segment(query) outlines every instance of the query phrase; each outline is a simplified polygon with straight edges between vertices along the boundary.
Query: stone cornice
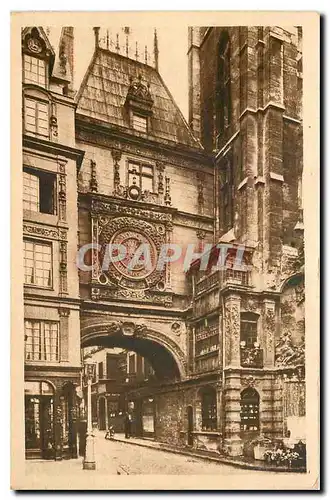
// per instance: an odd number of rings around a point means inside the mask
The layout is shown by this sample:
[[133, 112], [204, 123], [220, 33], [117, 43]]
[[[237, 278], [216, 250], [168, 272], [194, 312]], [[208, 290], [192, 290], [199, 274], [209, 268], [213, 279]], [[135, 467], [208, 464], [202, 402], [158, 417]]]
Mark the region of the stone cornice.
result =
[[[196, 148], [164, 139], [138, 137], [135, 135], [128, 133], [128, 130], [118, 126], [110, 125], [77, 113], [76, 116], [76, 139], [82, 142], [87, 141], [96, 144], [100, 144], [104, 145], [104, 138], [108, 139], [110, 142], [119, 141], [124, 151], [125, 143], [138, 148], [144, 147], [159, 152], [185, 158], [191, 161], [199, 161], [211, 168], [213, 166], [212, 161], [212, 157], [196, 145]], [[82, 136], [83, 131], [88, 134], [88, 139]]]
[[85, 153], [86, 152], [79, 149], [74, 148], [47, 140], [41, 139], [33, 136], [27, 135], [23, 135], [23, 147], [29, 148], [33, 150], [43, 151], [49, 154], [58, 156], [58, 155], [75, 160], [77, 163], [78, 167], [80, 167]]

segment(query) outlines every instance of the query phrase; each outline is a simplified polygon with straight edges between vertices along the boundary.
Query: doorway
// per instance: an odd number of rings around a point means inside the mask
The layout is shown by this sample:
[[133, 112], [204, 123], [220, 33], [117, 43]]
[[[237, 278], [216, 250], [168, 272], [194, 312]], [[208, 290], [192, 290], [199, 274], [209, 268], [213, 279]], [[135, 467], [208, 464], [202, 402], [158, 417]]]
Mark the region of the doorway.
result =
[[47, 382], [25, 382], [25, 442], [26, 458], [43, 458], [45, 459], [54, 458], [54, 427], [53, 423], [54, 417], [54, 407], [53, 388]]
[[99, 429], [102, 430], [106, 430], [106, 417], [105, 398], [103, 397], [102, 396], [99, 400]]

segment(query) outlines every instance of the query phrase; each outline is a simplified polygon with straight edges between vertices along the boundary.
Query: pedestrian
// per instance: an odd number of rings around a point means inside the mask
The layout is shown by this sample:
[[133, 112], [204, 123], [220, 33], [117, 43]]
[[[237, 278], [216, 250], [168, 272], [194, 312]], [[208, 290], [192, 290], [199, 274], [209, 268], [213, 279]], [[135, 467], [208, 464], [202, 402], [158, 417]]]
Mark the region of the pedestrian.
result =
[[127, 439], [131, 437], [132, 418], [131, 414], [128, 411], [127, 413], [126, 411], [125, 416], [124, 426], [125, 430], [125, 438]]

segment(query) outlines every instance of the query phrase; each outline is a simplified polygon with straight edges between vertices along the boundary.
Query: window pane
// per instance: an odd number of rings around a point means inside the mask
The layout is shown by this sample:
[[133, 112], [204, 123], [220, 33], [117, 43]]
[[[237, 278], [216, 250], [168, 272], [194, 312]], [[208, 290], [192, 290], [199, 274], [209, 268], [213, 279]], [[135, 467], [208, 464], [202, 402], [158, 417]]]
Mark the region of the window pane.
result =
[[59, 326], [57, 322], [39, 321], [33, 321], [25, 320], [25, 356], [27, 360], [38, 361], [59, 361]]
[[142, 186], [141, 186], [143, 191], [146, 190], [150, 191], [151, 193], [153, 190], [153, 178], [151, 177], [146, 177], [142, 176]]
[[45, 87], [46, 83], [45, 68], [45, 61], [37, 58], [26, 55], [24, 55], [24, 79], [25, 83], [30, 83], [38, 85]]
[[41, 135], [48, 136], [49, 130], [49, 114], [48, 103], [45, 103], [27, 98], [25, 100], [25, 131]]
[[24, 242], [24, 255], [25, 277], [25, 284], [32, 284], [44, 287], [50, 287], [52, 284], [52, 274], [51, 276], [52, 263], [51, 246], [49, 245], [30, 242]]
[[147, 118], [137, 115], [133, 115], [133, 128], [139, 131], [146, 132], [147, 130]]
[[35, 175], [31, 174], [27, 172], [23, 172], [23, 208], [29, 210], [38, 211], [39, 207], [39, 178]]

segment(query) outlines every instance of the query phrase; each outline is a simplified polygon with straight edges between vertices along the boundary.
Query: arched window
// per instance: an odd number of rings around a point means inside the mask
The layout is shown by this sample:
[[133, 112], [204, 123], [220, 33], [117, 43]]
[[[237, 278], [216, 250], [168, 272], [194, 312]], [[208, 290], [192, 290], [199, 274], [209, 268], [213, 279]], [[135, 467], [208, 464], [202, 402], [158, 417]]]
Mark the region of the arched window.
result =
[[230, 47], [229, 36], [227, 32], [224, 32], [221, 37], [219, 44], [218, 59], [218, 70], [217, 93], [217, 130], [218, 134], [223, 133], [229, 125], [231, 121], [231, 97], [230, 74]]
[[255, 431], [259, 431], [260, 424], [259, 421], [259, 400], [260, 400], [258, 392], [252, 388], [247, 388], [241, 392], [241, 398], [240, 402], [241, 406], [241, 431], [244, 432]]
[[200, 391], [202, 410], [202, 430], [206, 430], [209, 431], [217, 429], [217, 413], [216, 394], [216, 390], [211, 387], [206, 387]]

